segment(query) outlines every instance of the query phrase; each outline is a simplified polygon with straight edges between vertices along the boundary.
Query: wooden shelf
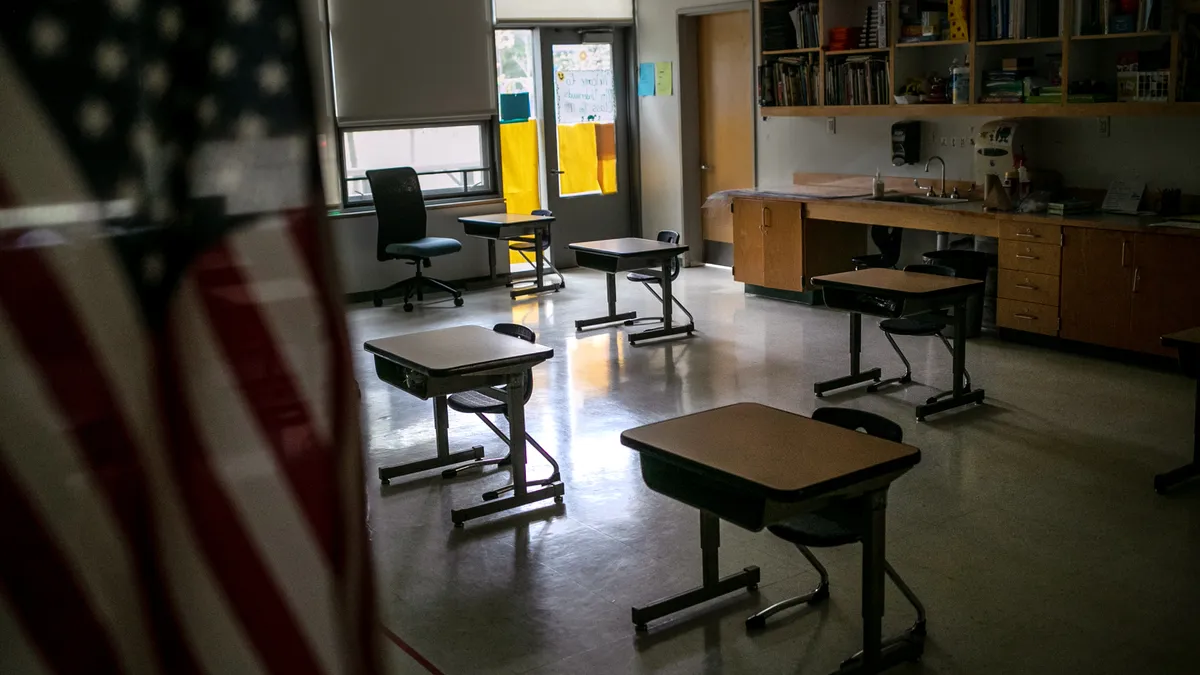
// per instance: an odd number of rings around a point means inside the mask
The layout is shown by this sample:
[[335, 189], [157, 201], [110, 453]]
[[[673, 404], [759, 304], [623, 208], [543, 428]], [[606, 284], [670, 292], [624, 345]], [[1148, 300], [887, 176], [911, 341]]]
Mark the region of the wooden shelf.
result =
[[796, 54], [815, 53], [820, 51], [820, 47], [815, 47], [811, 48], [802, 48], [796, 49], [776, 50], [764, 51], [761, 53], [765, 56], [789, 55]]
[[835, 51], [831, 50], [826, 52], [827, 56], [857, 55], [868, 54], [889, 53], [891, 48], [866, 48], [864, 49], [859, 49], [839, 50]]
[[1074, 35], [1069, 38], [1072, 41], [1081, 41], [1111, 39], [1129, 39], [1155, 37], [1168, 37], [1172, 33], [1168, 31], [1148, 31], [1144, 32], [1124, 33], [1094, 34], [1096, 35]]
[[931, 47], [961, 45], [968, 45], [970, 41], [964, 40], [943, 40], [941, 41], [929, 41], [911, 42], [897, 43], [895, 47], [899, 48]]
[[935, 104], [832, 106], [760, 107], [760, 115], [768, 117], [804, 117], [870, 116], [909, 119], [962, 116], [1003, 117], [1084, 117], [1135, 116], [1200, 116], [1200, 103], [1122, 103], [1069, 104]]
[[976, 43], [978, 47], [989, 46], [1016, 45], [1029, 44], [1038, 44], [1059, 43], [1063, 41], [1063, 37], [1058, 37], [1033, 38], [1013, 39], [1007, 39], [980, 41]]

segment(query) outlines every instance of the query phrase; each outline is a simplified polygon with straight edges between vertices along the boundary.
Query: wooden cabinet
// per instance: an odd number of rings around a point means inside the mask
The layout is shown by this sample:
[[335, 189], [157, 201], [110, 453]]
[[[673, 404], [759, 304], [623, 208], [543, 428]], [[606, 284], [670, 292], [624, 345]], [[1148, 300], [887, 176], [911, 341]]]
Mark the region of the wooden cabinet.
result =
[[1063, 253], [1062, 314], [1062, 336], [1073, 340], [1148, 353], [1169, 355], [1173, 352], [1160, 347], [1162, 334], [1200, 325], [1200, 239], [1191, 237], [1112, 231], [1087, 228], [1068, 228]]
[[1059, 334], [1060, 272], [1062, 263], [1061, 232], [1058, 226], [1001, 221], [999, 229], [996, 325], [1005, 328], [1054, 336]]
[[862, 225], [808, 220], [803, 215], [803, 204], [797, 201], [737, 199], [733, 203], [734, 278], [744, 283], [773, 289], [799, 292], [806, 290], [807, 280], [813, 276], [851, 270], [853, 266], [851, 258], [866, 251], [866, 229]]

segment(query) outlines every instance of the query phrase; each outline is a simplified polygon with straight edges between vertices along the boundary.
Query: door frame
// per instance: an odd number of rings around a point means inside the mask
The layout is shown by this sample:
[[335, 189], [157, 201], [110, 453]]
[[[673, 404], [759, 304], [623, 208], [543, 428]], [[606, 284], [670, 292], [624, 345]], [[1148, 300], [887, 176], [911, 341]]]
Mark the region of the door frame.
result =
[[[622, 186], [628, 193], [630, 229], [627, 236], [642, 237], [641, 217], [640, 118], [637, 92], [638, 68], [637, 34], [635, 21], [599, 21], [547, 20], [543, 21], [499, 21], [494, 23], [493, 29], [529, 29], [534, 31], [535, 57], [535, 67], [540, 73], [535, 82], [539, 102], [544, 100], [541, 55], [541, 29], [572, 29], [581, 31], [610, 29], [614, 32], [620, 31], [624, 42], [626, 105], [624, 112], [627, 121], [628, 137], [626, 142], [628, 186]], [[540, 185], [542, 201], [548, 205], [547, 162], [544, 134], [540, 133]], [[497, 131], [496, 140], [498, 166], [499, 138]]]
[[[702, 194], [702, 181], [700, 167], [701, 142], [700, 135], [698, 45], [698, 17], [744, 10], [750, 12], [752, 60], [746, 67], [750, 70], [751, 105], [747, 113], [753, 121], [756, 113], [757, 87], [757, 67], [759, 60], [759, 20], [753, 0], [740, 0], [704, 6], [684, 8], [677, 11], [677, 33], [679, 48], [679, 96], [681, 151], [680, 155], [682, 187], [683, 241], [691, 247], [684, 257], [685, 266], [704, 266], [701, 204], [707, 196]], [[758, 125], [756, 120], [753, 124], [753, 147], [751, 148], [754, 182], [758, 184]]]

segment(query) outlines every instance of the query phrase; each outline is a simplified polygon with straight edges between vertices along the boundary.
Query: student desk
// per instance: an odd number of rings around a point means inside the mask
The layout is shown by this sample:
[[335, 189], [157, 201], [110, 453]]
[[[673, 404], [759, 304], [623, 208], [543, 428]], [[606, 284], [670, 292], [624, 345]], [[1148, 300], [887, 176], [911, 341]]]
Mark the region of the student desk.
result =
[[920, 655], [922, 644], [903, 640], [882, 644], [886, 497], [889, 484], [920, 461], [919, 449], [815, 421], [809, 418], [755, 403], [740, 403], [627, 430], [621, 436], [623, 444], [639, 452], [643, 480], [652, 490], [700, 509], [703, 586], [632, 610], [632, 619], [638, 630], [644, 630], [648, 622], [742, 588], [755, 589], [759, 581], [759, 569], [753, 566], [721, 580], [718, 566], [719, 518], [754, 532], [793, 515], [821, 507], [834, 498], [866, 496], [868, 525], [863, 542], [863, 659], [843, 662], [843, 672], [873, 672]]
[[671, 244], [654, 240], [629, 237], [623, 238], [576, 243], [568, 245], [576, 254], [576, 261], [579, 266], [600, 271], [606, 272], [608, 315], [591, 319], [577, 320], [575, 324], [577, 331], [594, 326], [619, 322], [629, 322], [636, 318], [636, 312], [616, 313], [616, 273], [635, 271], [657, 267], [661, 269], [662, 282], [663, 326], [629, 334], [630, 344], [652, 339], [692, 333], [695, 329], [693, 323], [672, 326], [672, 281], [670, 277], [670, 263], [676, 257], [689, 250], [688, 246], [680, 244]]
[[553, 356], [553, 349], [505, 335], [477, 326], [458, 326], [367, 341], [363, 348], [374, 355], [376, 372], [381, 380], [421, 399], [435, 398], [436, 458], [378, 469], [379, 478], [385, 485], [392, 478], [430, 469], [482, 458], [483, 447], [456, 453], [449, 453], [447, 395], [472, 389], [509, 404], [510, 454], [514, 488], [512, 497], [490, 501], [472, 508], [451, 510], [452, 522], [459, 528], [465, 521], [550, 498], [561, 503], [564, 491], [561, 481], [530, 492], [526, 483], [526, 450], [524, 404], [524, 375], [529, 369]]
[[819, 398], [829, 391], [869, 381], [880, 381], [881, 369], [860, 370], [861, 333], [861, 314], [896, 318], [953, 307], [953, 386], [951, 390], [937, 395], [916, 408], [917, 421], [924, 421], [926, 416], [971, 403], [982, 404], [985, 394], [983, 389], [967, 389], [964, 380], [965, 363], [966, 303], [971, 296], [984, 290], [982, 281], [878, 268], [877, 267], [811, 278], [812, 283], [822, 289], [827, 307], [849, 311], [850, 318], [850, 371], [848, 375], [814, 384], [814, 392]]
[[1200, 327], [1193, 328], [1162, 336], [1161, 341], [1164, 346], [1176, 348], [1179, 353], [1181, 367], [1185, 374], [1197, 379], [1194, 425], [1193, 456], [1191, 463], [1162, 474], [1156, 475], [1154, 481], [1155, 492], [1162, 494], [1183, 482], [1200, 475]]
[[544, 281], [543, 262], [544, 258], [543, 243], [543, 234], [556, 219], [551, 216], [501, 213], [462, 217], [457, 220], [463, 224], [466, 235], [487, 239], [490, 277], [493, 281], [497, 277], [496, 266], [496, 242], [513, 240], [530, 235], [534, 235], [535, 255], [534, 286], [511, 290], [511, 298], [551, 291], [557, 292], [560, 288], [560, 284], [553, 282], [547, 285]]

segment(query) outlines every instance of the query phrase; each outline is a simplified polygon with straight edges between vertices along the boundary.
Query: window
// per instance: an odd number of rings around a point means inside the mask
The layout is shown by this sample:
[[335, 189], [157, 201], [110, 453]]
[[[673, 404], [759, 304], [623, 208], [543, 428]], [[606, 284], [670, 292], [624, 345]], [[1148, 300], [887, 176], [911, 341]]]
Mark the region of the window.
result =
[[367, 205], [373, 202], [366, 170], [410, 166], [418, 173], [424, 196], [428, 199], [444, 199], [494, 193], [496, 184], [492, 159], [490, 123], [475, 123], [412, 128], [399, 128], [343, 131], [343, 180], [345, 187], [345, 202], [347, 206]]

